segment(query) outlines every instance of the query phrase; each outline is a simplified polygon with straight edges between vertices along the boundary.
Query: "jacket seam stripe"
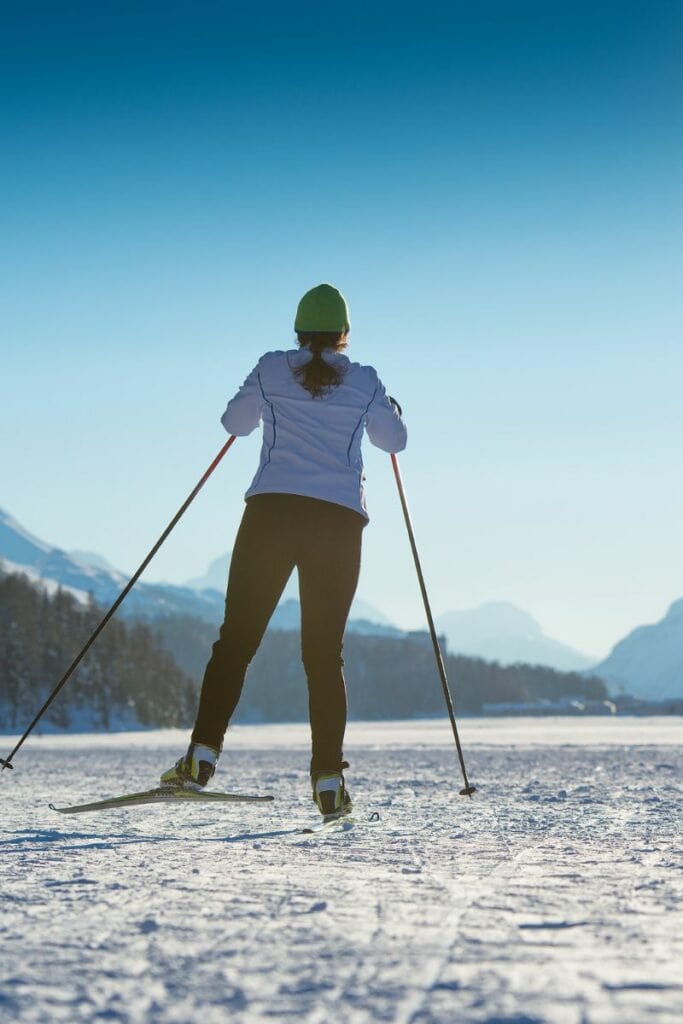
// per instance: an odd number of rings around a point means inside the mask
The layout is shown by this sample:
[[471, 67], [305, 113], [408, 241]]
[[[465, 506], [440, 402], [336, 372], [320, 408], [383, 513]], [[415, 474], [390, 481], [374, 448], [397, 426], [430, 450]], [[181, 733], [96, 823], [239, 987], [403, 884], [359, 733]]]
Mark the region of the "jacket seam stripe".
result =
[[350, 466], [350, 454], [357, 432], [366, 416], [370, 406], [374, 400], [378, 389], [377, 384], [372, 396], [365, 409], [361, 415], [356, 426], [353, 431], [351, 437], [347, 450], [347, 461]]
[[267, 465], [269, 465], [271, 460], [271, 455], [276, 443], [276, 419], [274, 409], [272, 402], [268, 400], [265, 394], [261, 380], [260, 373], [257, 373], [257, 378], [262, 397], [265, 404], [269, 406], [272, 415], [273, 435], [273, 440], [268, 449], [268, 455], [267, 460], [263, 463], [257, 476], [251, 485], [252, 487], [257, 485]]

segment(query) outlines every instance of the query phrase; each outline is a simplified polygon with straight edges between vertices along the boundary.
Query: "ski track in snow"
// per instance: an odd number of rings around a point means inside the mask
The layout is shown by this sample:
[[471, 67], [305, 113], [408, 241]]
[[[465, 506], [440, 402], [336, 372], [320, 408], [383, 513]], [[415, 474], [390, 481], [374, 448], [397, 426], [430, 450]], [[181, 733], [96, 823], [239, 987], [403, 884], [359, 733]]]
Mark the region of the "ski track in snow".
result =
[[307, 1024], [394, 1022], [398, 1024], [667, 1024], [683, 1020], [683, 925], [680, 832], [682, 747], [671, 741], [671, 719], [659, 744], [657, 727], [642, 730], [648, 744], [600, 742], [601, 727], [592, 723], [588, 745], [580, 745], [582, 721], [573, 723], [577, 746], [543, 740], [544, 719], [530, 726], [541, 743], [476, 743], [465, 744], [468, 773], [479, 789], [471, 801], [456, 794], [461, 783], [454, 751], [440, 731], [431, 742], [412, 743], [406, 726], [399, 745], [367, 739], [384, 728], [368, 725], [358, 746], [349, 731], [349, 782], [359, 816], [378, 810], [381, 826], [307, 837], [299, 829], [316, 818], [307, 787], [307, 752], [294, 729], [294, 747], [269, 742], [269, 727], [251, 729], [231, 751], [229, 738], [215, 787], [277, 794], [276, 804], [141, 808], [65, 818], [47, 809], [48, 802], [79, 802], [150, 785], [184, 745], [180, 733], [145, 745], [143, 736], [31, 741], [0, 780], [3, 790], [0, 1018], [6, 1022], [119, 1022], [165, 1024], [301, 1021]]

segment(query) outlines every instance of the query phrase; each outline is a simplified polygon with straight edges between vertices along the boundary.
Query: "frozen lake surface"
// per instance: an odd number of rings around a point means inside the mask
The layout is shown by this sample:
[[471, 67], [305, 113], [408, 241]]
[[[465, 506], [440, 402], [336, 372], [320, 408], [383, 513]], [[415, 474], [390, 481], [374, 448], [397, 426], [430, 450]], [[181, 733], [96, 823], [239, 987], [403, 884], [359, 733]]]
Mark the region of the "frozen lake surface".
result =
[[30, 740], [15, 759], [16, 771], [1, 773], [3, 878], [0, 912], [0, 1018], [6, 1022], [105, 1021], [197, 1024], [268, 1021], [349, 1024], [383, 1021], [401, 1024], [561, 1024], [678, 1024], [683, 1018], [682, 810], [683, 720], [676, 718], [463, 719], [461, 731], [469, 775], [479, 791], [471, 801], [456, 794], [461, 782], [448, 722], [352, 723], [348, 732], [349, 784], [361, 817], [378, 810], [382, 824], [333, 835], [306, 837], [299, 828], [316, 819], [307, 780], [307, 726], [256, 726], [231, 729], [214, 788], [275, 793], [272, 805], [179, 808], [153, 807], [74, 817], [59, 816], [46, 805], [82, 801], [149, 786], [184, 748], [187, 735], [171, 731], [100, 736], [45, 736]]

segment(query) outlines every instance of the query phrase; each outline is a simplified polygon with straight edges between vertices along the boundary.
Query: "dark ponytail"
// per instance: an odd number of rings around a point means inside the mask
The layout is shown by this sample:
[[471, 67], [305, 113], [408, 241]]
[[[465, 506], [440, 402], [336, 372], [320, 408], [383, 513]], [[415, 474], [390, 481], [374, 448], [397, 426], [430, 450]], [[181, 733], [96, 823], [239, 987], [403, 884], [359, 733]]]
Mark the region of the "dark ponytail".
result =
[[302, 366], [296, 368], [293, 372], [299, 383], [315, 398], [320, 397], [332, 388], [340, 385], [344, 376], [344, 368], [338, 367], [328, 363], [322, 358], [322, 351], [329, 350], [336, 353], [347, 347], [346, 332], [297, 332], [300, 347], [306, 347], [312, 354], [312, 359]]

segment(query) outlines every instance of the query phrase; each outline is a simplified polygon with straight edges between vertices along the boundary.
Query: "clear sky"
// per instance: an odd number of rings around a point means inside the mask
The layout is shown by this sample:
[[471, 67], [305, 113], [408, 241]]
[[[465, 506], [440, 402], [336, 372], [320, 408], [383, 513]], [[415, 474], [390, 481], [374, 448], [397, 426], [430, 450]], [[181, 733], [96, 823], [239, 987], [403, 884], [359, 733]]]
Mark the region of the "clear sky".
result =
[[[0, 504], [33, 532], [61, 547], [97, 550], [123, 570], [133, 571], [225, 439], [218, 419], [228, 399], [264, 350], [292, 347], [295, 304], [306, 289], [327, 279], [346, 293], [352, 314], [351, 357], [373, 364], [403, 406], [411, 437], [401, 463], [435, 613], [505, 599], [531, 611], [550, 634], [598, 657], [635, 625], [657, 619], [683, 592], [681, 434], [682, 321], [681, 144], [683, 5], [677, 2], [328, 3], [108, 2], [3, 3], [0, 36], [0, 475]], [[388, 458], [366, 446], [370, 516], [359, 594], [405, 627], [422, 624], [420, 600]], [[145, 577], [182, 583], [230, 547], [260, 447], [256, 434], [237, 444]]]

